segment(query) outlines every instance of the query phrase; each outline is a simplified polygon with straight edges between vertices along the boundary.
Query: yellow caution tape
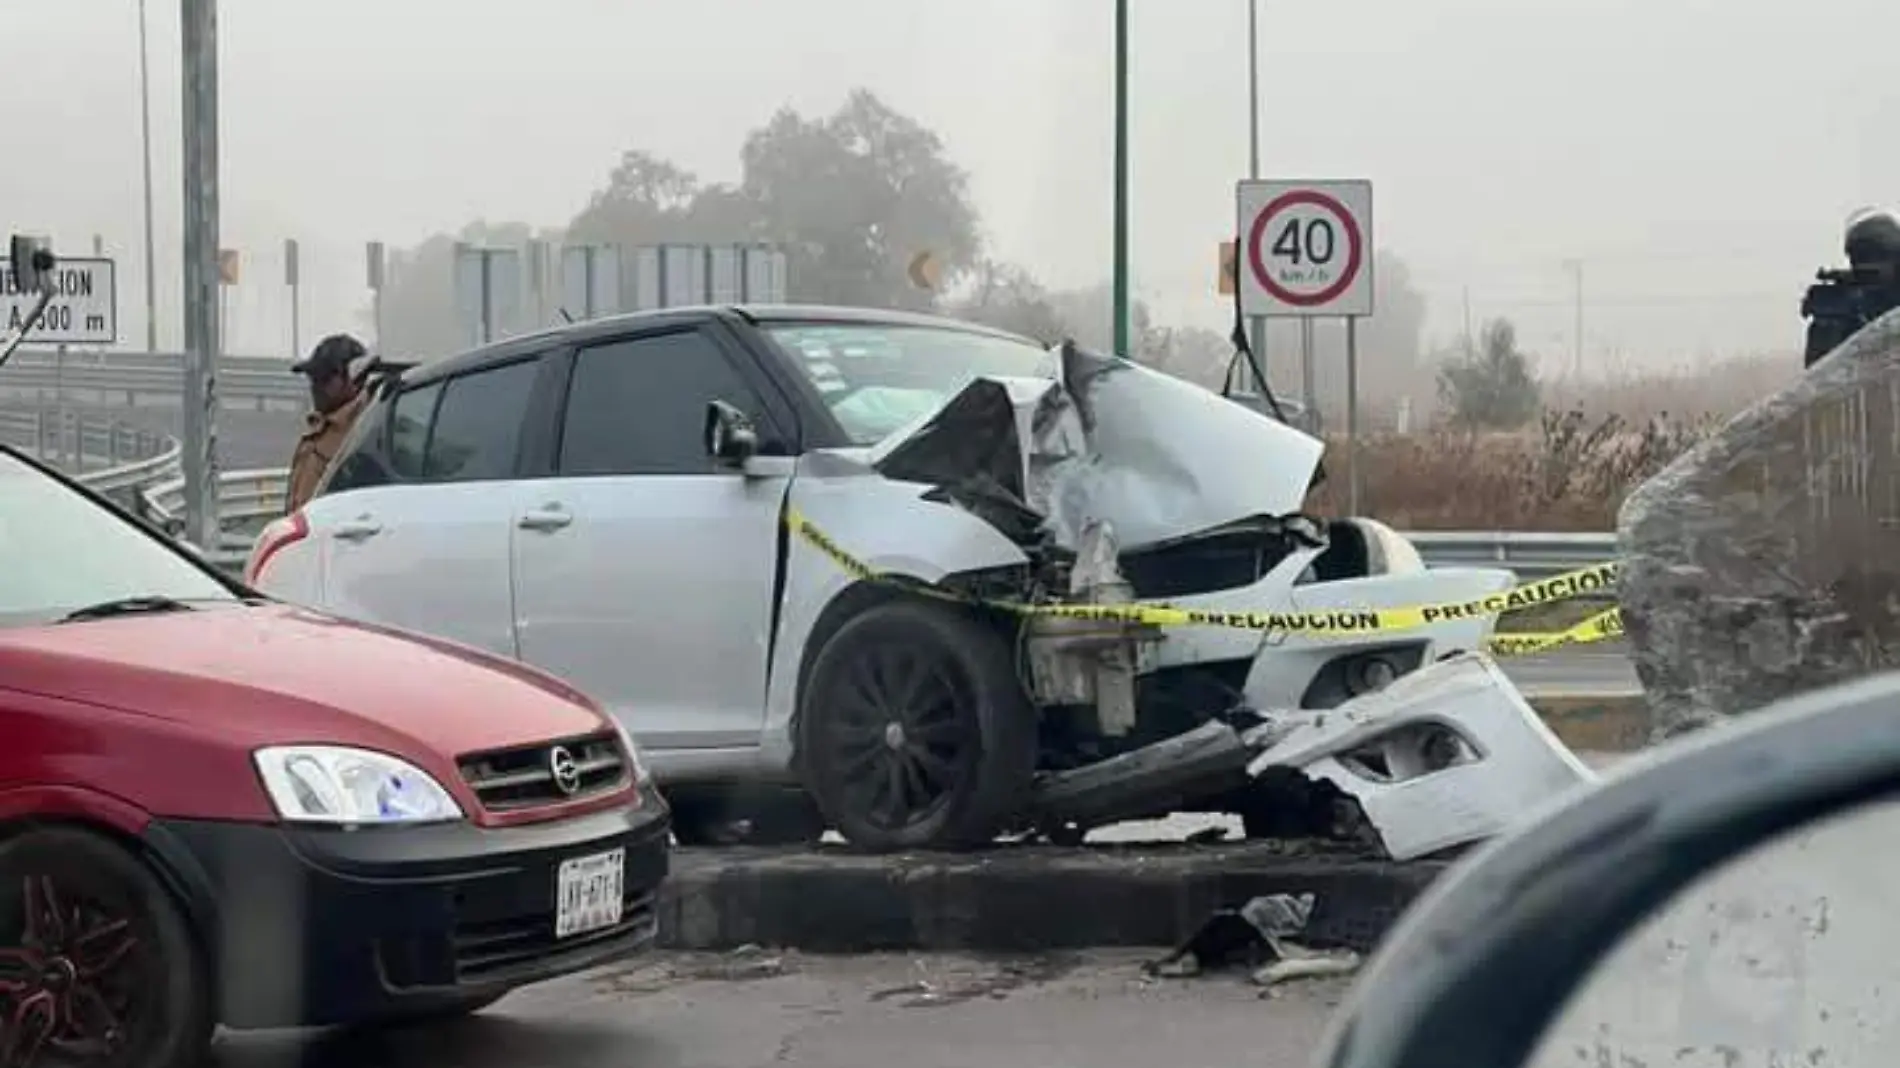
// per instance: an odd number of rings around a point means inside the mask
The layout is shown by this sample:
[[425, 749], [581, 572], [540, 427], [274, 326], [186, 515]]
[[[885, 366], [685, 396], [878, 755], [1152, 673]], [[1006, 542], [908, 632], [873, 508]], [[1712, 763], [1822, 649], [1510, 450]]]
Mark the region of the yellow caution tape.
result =
[[1550, 651], [1564, 645], [1592, 643], [1621, 637], [1625, 633], [1619, 607], [1613, 607], [1590, 616], [1569, 628], [1559, 632], [1520, 632], [1494, 635], [1489, 639], [1488, 646], [1492, 652], [1507, 656], [1531, 655]]
[[[1022, 615], [1140, 623], [1161, 626], [1205, 626], [1326, 636], [1340, 636], [1408, 630], [1447, 621], [1487, 617], [1612, 590], [1620, 567], [1615, 561], [1580, 569], [1477, 599], [1397, 608], [1333, 609], [1299, 612], [1262, 612], [1191, 609], [1162, 605], [1109, 605], [976, 601], [900, 576], [885, 575], [850, 554], [794, 509], [787, 508], [786, 523], [790, 531], [827, 556], [844, 571], [861, 580], [897, 583], [924, 594], [986, 606]], [[1604, 640], [1621, 634], [1620, 617], [1614, 607], [1562, 632], [1500, 635], [1491, 639], [1492, 650], [1505, 655], [1525, 655], [1561, 645]]]

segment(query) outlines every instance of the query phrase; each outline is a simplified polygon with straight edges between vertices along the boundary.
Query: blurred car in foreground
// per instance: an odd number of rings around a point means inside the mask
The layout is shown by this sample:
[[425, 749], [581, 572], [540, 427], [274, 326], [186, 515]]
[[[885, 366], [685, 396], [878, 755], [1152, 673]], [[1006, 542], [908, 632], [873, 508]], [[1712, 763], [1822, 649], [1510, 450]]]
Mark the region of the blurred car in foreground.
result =
[[518, 986], [602, 963], [645, 947], [656, 934], [654, 894], [668, 871], [668, 814], [628, 737], [582, 695], [530, 668], [461, 646], [344, 621], [256, 596], [94, 495], [20, 454], [0, 448], [0, 1015], [0, 1064], [122, 1064], [167, 1068], [198, 1064], [213, 1024], [249, 1028], [422, 1018], [473, 1012]]

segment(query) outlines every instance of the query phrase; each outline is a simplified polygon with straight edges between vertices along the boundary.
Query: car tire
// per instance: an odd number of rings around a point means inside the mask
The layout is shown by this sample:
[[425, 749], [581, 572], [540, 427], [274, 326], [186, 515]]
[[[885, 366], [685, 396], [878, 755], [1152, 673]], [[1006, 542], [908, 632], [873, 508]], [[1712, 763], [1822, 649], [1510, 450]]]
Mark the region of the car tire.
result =
[[1037, 760], [1038, 715], [1024, 692], [1008, 642], [997, 632], [961, 606], [897, 599], [870, 607], [841, 626], [819, 650], [804, 688], [797, 728], [798, 757], [802, 779], [826, 821], [852, 845], [876, 851], [922, 848], [965, 848], [989, 842], [1025, 805]]
[[14, 1026], [0, 1032], [0, 1063], [26, 1062], [19, 1044], [34, 1043], [42, 1056], [63, 1046], [70, 1059], [111, 1068], [186, 1068], [200, 1063], [209, 1046], [214, 1014], [207, 959], [175, 898], [142, 859], [104, 835], [63, 827], [32, 829], [0, 841], [0, 979], [30, 978], [26, 990], [0, 995], [0, 1027]]

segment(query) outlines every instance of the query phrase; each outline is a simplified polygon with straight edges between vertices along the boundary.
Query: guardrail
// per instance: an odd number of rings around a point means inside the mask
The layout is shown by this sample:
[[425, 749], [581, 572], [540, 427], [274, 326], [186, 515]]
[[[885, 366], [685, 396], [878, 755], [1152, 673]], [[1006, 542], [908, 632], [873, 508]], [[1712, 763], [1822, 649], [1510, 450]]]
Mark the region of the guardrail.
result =
[[[1586, 533], [1499, 531], [1423, 531], [1406, 533], [1430, 567], [1485, 566], [1508, 568], [1524, 579], [1534, 580], [1610, 561], [1617, 554], [1616, 536], [1611, 533]], [[256, 469], [224, 472], [220, 480], [220, 515], [227, 527], [225, 541], [212, 553], [234, 554], [239, 563], [261, 525], [281, 513], [288, 473], [283, 469]], [[146, 496], [155, 509], [168, 516], [183, 511], [182, 479], [151, 486]]]
[[1617, 539], [1614, 533], [1577, 532], [1463, 531], [1419, 531], [1405, 534], [1417, 547], [1428, 565], [1436, 567], [1467, 566], [1506, 567], [1526, 579], [1544, 578], [1610, 561], [1617, 556]]
[[79, 480], [92, 488], [128, 504], [151, 483], [178, 477], [182, 455], [179, 443], [169, 437], [120, 422], [85, 418], [73, 412], [26, 411], [0, 411], [0, 439], [75, 473]]
[[[38, 361], [10, 362], [0, 383], [0, 394], [49, 401], [58, 399], [114, 406], [136, 407], [141, 397], [177, 398], [183, 395], [184, 374], [176, 368], [93, 364], [71, 359], [56, 365]], [[274, 403], [302, 408], [308, 403], [308, 383], [284, 370], [220, 370], [216, 384], [221, 401], [251, 403], [262, 409]]]

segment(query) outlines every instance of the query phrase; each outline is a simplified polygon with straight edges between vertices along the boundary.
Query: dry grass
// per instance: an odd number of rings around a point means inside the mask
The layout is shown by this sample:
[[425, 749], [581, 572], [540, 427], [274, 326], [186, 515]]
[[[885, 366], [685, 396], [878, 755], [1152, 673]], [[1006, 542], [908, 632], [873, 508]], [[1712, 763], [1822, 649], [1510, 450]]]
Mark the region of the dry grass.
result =
[[[1361, 442], [1362, 511], [1402, 529], [1506, 529], [1552, 531], [1604, 531], [1614, 529], [1617, 510], [1628, 492], [1737, 412], [1781, 386], [1801, 370], [1798, 357], [1728, 361], [1704, 369], [1588, 383], [1583, 387], [1560, 381], [1545, 386], [1546, 410], [1534, 426], [1515, 433], [1475, 433], [1448, 427], [1407, 435], [1387, 434]], [[1328, 450], [1328, 478], [1308, 507], [1319, 515], [1346, 513], [1345, 443], [1334, 440]]]

